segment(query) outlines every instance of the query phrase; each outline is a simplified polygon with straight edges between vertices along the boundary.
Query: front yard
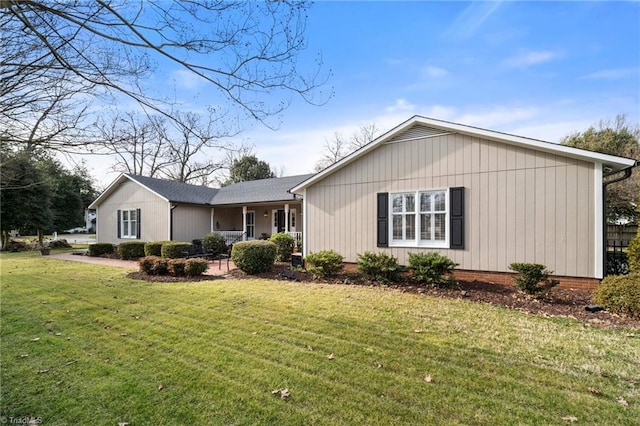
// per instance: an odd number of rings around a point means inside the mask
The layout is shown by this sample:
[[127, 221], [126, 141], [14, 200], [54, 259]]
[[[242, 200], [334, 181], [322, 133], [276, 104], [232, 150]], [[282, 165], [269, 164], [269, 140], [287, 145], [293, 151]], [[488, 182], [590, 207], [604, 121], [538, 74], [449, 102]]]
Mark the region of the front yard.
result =
[[127, 279], [122, 269], [46, 259], [30, 254], [1, 254], [1, 415], [3, 419], [36, 417], [45, 425], [88, 424], [104, 425], [183, 424], [381, 424], [586, 424], [629, 425], [640, 419], [640, 334], [637, 329], [593, 327], [586, 323], [564, 318], [545, 318], [485, 304], [429, 297], [384, 288], [275, 281], [223, 279], [193, 283], [152, 283]]

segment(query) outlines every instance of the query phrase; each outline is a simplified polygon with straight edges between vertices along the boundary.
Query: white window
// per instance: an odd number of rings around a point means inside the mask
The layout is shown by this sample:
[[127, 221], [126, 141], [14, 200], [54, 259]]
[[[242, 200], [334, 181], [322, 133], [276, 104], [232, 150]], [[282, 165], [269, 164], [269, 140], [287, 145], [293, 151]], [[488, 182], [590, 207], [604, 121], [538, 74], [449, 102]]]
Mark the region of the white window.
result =
[[392, 193], [390, 206], [392, 222], [390, 239], [392, 246], [415, 246], [448, 247], [448, 190], [429, 190], [412, 192]]
[[137, 209], [132, 209], [130, 210], [122, 210], [121, 213], [120, 222], [121, 238], [137, 238], [137, 222], [138, 224]]
[[247, 211], [246, 216], [246, 227], [247, 239], [254, 239], [255, 235], [255, 212], [253, 211]]

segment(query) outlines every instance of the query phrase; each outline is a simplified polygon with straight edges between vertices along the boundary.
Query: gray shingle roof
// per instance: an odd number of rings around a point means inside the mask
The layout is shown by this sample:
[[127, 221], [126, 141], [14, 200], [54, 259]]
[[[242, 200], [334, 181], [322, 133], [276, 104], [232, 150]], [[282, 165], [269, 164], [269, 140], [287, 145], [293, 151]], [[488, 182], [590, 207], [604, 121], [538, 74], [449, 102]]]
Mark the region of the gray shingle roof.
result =
[[312, 176], [311, 174], [300, 175], [243, 182], [236, 183], [219, 189], [210, 202], [210, 204], [217, 205], [242, 204], [264, 202], [289, 201], [294, 199], [294, 195], [287, 191]]
[[130, 174], [126, 174], [129, 178], [139, 183], [172, 202], [195, 204], [209, 204], [219, 189], [189, 184], [173, 181]]

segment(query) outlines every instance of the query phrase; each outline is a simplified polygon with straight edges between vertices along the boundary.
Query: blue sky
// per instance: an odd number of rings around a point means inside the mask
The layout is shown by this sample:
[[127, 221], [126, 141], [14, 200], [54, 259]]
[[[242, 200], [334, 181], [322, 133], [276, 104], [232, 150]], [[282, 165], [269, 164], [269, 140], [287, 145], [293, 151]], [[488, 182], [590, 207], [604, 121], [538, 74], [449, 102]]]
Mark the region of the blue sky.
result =
[[[416, 114], [556, 142], [566, 135], [620, 114], [626, 114], [631, 124], [640, 122], [640, 2], [331, 2], [319, 1], [309, 10], [307, 26], [308, 49], [301, 58], [302, 66], [319, 52], [332, 75], [324, 90], [332, 88], [334, 95], [326, 105], [315, 107], [296, 99], [282, 117], [276, 132], [256, 124], [238, 138], [253, 145], [256, 155], [287, 175], [311, 172], [323, 150], [323, 144], [337, 131], [349, 136], [362, 123], [376, 123], [381, 130], [387, 130]], [[207, 99], [203, 87], [184, 78], [178, 82], [181, 91]]]

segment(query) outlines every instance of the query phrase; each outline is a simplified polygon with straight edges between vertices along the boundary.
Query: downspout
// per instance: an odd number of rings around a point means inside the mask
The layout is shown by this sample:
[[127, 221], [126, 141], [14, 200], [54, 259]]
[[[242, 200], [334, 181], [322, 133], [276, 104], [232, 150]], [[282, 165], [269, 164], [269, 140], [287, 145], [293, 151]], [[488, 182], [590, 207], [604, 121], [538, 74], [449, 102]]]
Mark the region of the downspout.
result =
[[604, 247], [603, 252], [603, 277], [607, 277], [607, 254], [608, 244], [607, 237], [608, 239], [607, 220], [607, 187], [612, 184], [628, 179], [632, 174], [632, 169], [636, 167], [640, 166], [640, 161], [636, 160], [635, 164], [616, 173], [625, 172], [622, 176], [615, 179], [607, 182], [603, 182], [602, 187], [602, 193], [603, 201], [602, 205], [603, 211], [603, 219], [604, 223], [603, 230], [603, 243]]
[[172, 241], [173, 241], [173, 210], [178, 206], [174, 204], [170, 204], [170, 209], [169, 214], [170, 212], [169, 219], [169, 240]]

